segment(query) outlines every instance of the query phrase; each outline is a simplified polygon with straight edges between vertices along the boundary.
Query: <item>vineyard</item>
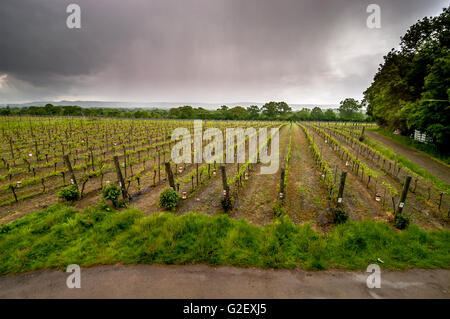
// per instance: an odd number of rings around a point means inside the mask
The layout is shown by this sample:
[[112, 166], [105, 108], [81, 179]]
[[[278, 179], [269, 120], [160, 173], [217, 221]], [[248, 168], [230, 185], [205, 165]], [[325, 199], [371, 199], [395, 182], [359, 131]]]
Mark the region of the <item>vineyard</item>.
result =
[[[6, 223], [60, 201], [58, 193], [70, 186], [75, 186], [80, 196], [72, 202], [73, 207], [82, 208], [97, 204], [102, 198], [102, 190], [106, 185], [117, 184], [121, 190], [121, 195], [127, 206], [133, 206], [148, 214], [164, 210], [157, 205], [160, 194], [170, 186], [180, 195], [174, 214], [193, 212], [210, 215], [225, 213], [236, 219], [244, 218], [256, 225], [262, 226], [283, 215], [288, 215], [296, 225], [310, 221], [317, 231], [328, 231], [339, 218], [335, 211], [343, 212], [351, 220], [371, 219], [392, 222], [394, 215], [401, 212], [411, 218], [411, 222], [427, 229], [446, 228], [448, 224], [449, 198], [449, 185], [411, 168], [396, 153], [365, 135], [365, 130], [371, 129], [375, 125], [337, 122], [209, 121], [204, 121], [203, 129], [218, 128], [225, 137], [227, 128], [269, 128], [280, 128], [276, 136], [269, 135], [256, 146], [258, 152], [262, 148], [269, 149], [275, 136], [279, 141], [279, 170], [273, 174], [260, 174], [260, 167], [265, 166], [249, 140], [254, 136], [246, 136], [244, 141], [233, 146], [235, 151], [242, 147], [245, 151], [245, 162], [221, 163], [228, 150], [224, 140], [223, 153], [215, 154], [214, 161], [198, 163], [173, 163], [170, 152], [177, 141], [170, 136], [175, 128], [184, 127], [194, 134], [194, 122], [189, 120], [137, 120], [64, 117], [0, 117], [1, 132], [0, 191], [0, 223]], [[405, 181], [407, 181], [406, 198], [402, 198]], [[203, 139], [203, 147], [209, 142]]]

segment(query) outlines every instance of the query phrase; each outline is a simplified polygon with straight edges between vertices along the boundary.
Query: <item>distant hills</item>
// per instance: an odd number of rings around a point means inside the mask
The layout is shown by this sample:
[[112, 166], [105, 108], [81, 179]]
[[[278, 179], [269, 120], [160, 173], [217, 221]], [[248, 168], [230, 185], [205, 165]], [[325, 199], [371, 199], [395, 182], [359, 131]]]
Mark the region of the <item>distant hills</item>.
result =
[[[216, 103], [192, 102], [131, 102], [109, 101], [71, 101], [63, 100], [61, 101], [36, 101], [27, 103], [15, 104], [10, 104], [6, 103], [0, 104], [0, 106], [22, 107], [35, 106], [43, 106], [47, 104], [51, 104], [57, 106], [70, 106], [75, 105], [86, 108], [90, 107], [121, 108], [133, 108], [152, 109], [156, 108], [163, 109], [168, 109], [185, 105], [189, 105], [193, 107], [200, 107], [211, 110], [214, 110], [223, 105], [227, 105], [229, 107], [240, 106], [247, 107], [251, 105], [256, 105], [260, 107], [265, 103], [251, 102]], [[339, 107], [337, 104], [288, 104], [294, 110], [300, 110], [303, 108], [307, 108], [311, 109], [317, 106], [323, 109], [327, 109], [330, 108], [335, 109]]]

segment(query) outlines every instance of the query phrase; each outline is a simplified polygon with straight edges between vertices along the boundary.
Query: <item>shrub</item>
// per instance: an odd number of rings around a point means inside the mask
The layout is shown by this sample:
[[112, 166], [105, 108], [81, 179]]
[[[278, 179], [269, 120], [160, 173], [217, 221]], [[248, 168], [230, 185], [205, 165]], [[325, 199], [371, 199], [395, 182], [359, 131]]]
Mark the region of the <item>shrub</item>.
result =
[[159, 207], [161, 208], [165, 208], [170, 210], [174, 210], [177, 207], [180, 196], [176, 191], [171, 188], [167, 188], [160, 194], [159, 201]]
[[272, 209], [274, 216], [274, 217], [278, 217], [282, 216], [286, 214], [285, 208], [283, 206], [283, 201], [279, 200], [273, 207]]
[[127, 202], [126, 201], [122, 199], [123, 200], [117, 200], [115, 203], [115, 207], [118, 208], [122, 208], [127, 206]]
[[399, 229], [402, 230], [408, 227], [410, 223], [410, 218], [408, 215], [400, 214], [396, 214], [394, 220], [394, 226]]
[[12, 228], [9, 224], [2, 224], [4, 225], [0, 225], [0, 234], [5, 234], [9, 232]]
[[114, 206], [115, 207], [119, 207], [120, 201], [119, 203], [118, 199], [121, 193], [121, 189], [115, 184], [113, 183], [109, 183], [103, 187], [102, 194], [105, 199], [111, 200]]
[[327, 269], [327, 265], [323, 258], [313, 258], [310, 264], [309, 268], [312, 270], [322, 270]]
[[221, 202], [222, 206], [225, 212], [227, 212], [231, 210], [233, 205], [231, 197], [228, 196], [223, 198], [222, 197]]
[[79, 199], [80, 198], [80, 194], [76, 186], [75, 185], [71, 185], [61, 189], [57, 194], [58, 198], [61, 198], [66, 200], [67, 201], [74, 201]]
[[334, 209], [333, 216], [333, 223], [336, 224], [341, 224], [346, 222], [349, 218], [349, 216], [347, 212], [346, 213], [342, 207], [337, 207]]

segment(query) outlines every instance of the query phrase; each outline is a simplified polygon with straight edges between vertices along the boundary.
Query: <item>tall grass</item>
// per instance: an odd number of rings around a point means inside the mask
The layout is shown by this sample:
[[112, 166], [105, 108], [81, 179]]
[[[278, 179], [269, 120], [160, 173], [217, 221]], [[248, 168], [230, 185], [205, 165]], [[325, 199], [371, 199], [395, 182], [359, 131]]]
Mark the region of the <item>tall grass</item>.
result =
[[364, 269], [379, 258], [384, 261], [382, 267], [386, 269], [427, 268], [450, 268], [450, 236], [447, 230], [424, 231], [413, 225], [401, 232], [393, 229], [387, 223], [368, 221], [347, 223], [337, 226], [327, 234], [316, 233], [309, 224], [296, 226], [286, 215], [263, 227], [251, 225], [245, 220], [234, 220], [225, 215], [209, 216], [192, 213], [176, 216], [170, 213], [159, 213], [146, 217], [137, 209], [131, 208], [120, 212], [112, 211], [101, 205], [79, 212], [75, 208], [61, 204], [57, 204], [45, 209], [28, 215], [10, 224], [0, 226], [0, 274], [14, 273], [45, 268], [63, 268], [74, 263], [83, 266], [120, 263], [127, 264], [185, 264], [200, 263], [212, 265], [228, 265], [244, 267], [283, 268], [325, 269], [329, 268]]

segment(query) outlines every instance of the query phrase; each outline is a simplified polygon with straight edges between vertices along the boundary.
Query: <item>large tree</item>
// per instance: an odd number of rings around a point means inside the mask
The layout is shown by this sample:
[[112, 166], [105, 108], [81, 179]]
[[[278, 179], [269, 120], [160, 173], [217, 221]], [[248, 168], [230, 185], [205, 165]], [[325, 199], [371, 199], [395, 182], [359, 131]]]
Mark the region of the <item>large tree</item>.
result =
[[251, 120], [257, 120], [259, 117], [260, 110], [258, 106], [254, 105], [251, 105], [251, 106], [247, 108], [247, 118]]
[[286, 103], [284, 102], [278, 102], [277, 105], [277, 109], [278, 115], [285, 116], [289, 115], [292, 111], [291, 107]]
[[278, 114], [277, 102], [272, 101], [267, 103], [266, 103], [262, 106], [261, 111], [263, 115], [267, 118], [271, 119], [276, 117]]
[[360, 119], [360, 115], [358, 114], [362, 108], [362, 104], [361, 104], [356, 100], [352, 98], [346, 98], [345, 100], [340, 102], [339, 111], [339, 117], [341, 120], [350, 121], [358, 120]]
[[311, 112], [310, 115], [310, 119], [314, 121], [319, 121], [323, 120], [323, 113], [322, 109], [318, 107], [314, 107]]
[[286, 118], [291, 114], [292, 110], [287, 103], [283, 102], [276, 102], [272, 101], [265, 104], [261, 107], [261, 111], [263, 116], [268, 119]]
[[310, 109], [306, 108], [301, 108], [303, 109], [295, 113], [295, 119], [297, 120], [306, 121], [310, 119], [310, 113], [311, 113]]
[[335, 112], [331, 109], [327, 109], [324, 113], [324, 120], [329, 121], [335, 121], [337, 117]]
[[237, 106], [228, 110], [227, 113], [228, 113], [231, 120], [241, 120], [246, 118], [247, 116], [247, 110], [241, 106]]
[[371, 85], [364, 93], [364, 98], [367, 103], [367, 113], [381, 125], [389, 129], [400, 128], [404, 134], [408, 135], [416, 129], [427, 133], [441, 150], [445, 150], [445, 144], [450, 142], [449, 122], [450, 118], [449, 100], [450, 74], [450, 7], [447, 7], [439, 16], [430, 18], [426, 17], [412, 26], [401, 39], [399, 50], [392, 49], [384, 58], [384, 62], [378, 70]]

